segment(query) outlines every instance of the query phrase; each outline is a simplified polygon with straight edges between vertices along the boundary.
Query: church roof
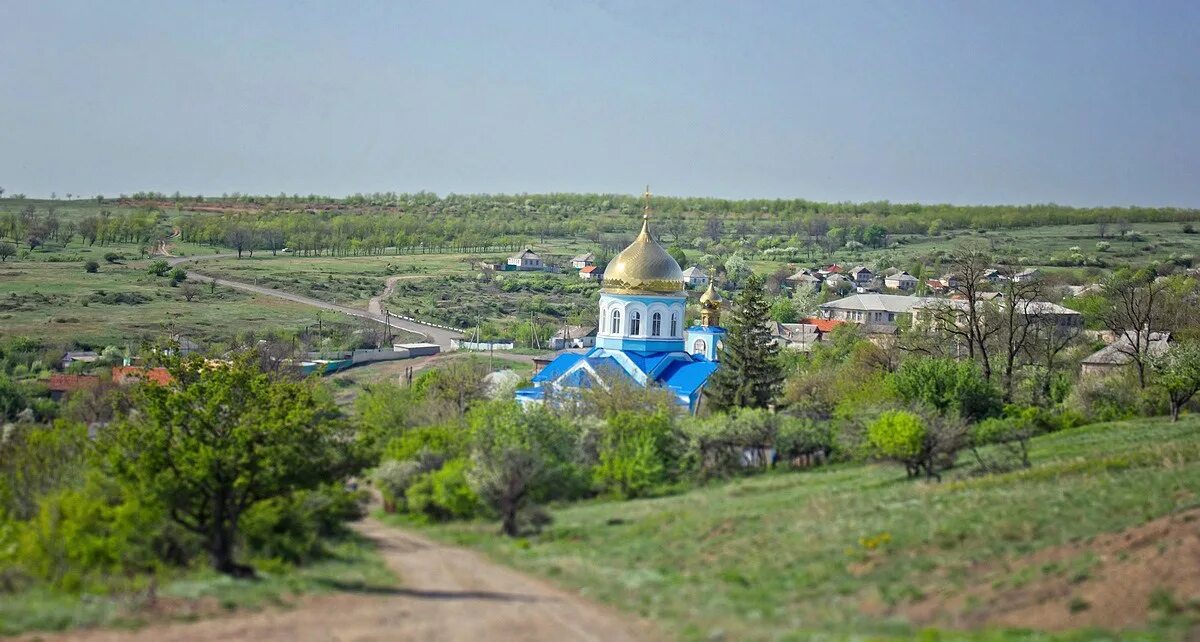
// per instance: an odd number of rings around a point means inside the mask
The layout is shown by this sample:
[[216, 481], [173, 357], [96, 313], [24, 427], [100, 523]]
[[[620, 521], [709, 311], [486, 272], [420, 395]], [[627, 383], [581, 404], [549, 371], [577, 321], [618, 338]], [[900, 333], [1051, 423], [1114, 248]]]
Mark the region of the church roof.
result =
[[637, 238], [611, 261], [605, 271], [603, 291], [616, 294], [673, 294], [683, 291], [685, 287], [683, 272], [675, 259], [652, 238], [648, 231], [648, 216], [644, 218], [642, 228]]
[[710, 361], [695, 361], [691, 362], [675, 361], [666, 367], [658, 379], [666, 386], [679, 394], [690, 395], [704, 385], [710, 376], [716, 370], [718, 363]]

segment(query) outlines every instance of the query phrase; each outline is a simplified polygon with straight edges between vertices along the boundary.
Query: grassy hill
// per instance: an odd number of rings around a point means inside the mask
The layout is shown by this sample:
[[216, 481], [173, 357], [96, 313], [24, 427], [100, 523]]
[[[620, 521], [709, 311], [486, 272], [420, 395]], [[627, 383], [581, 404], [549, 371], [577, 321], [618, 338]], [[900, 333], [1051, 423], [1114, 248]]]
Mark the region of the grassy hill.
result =
[[494, 537], [494, 524], [451, 524], [432, 528], [438, 536], [486, 550], [490, 555], [623, 609], [658, 621], [684, 639], [1029, 639], [1183, 639], [1200, 618], [1200, 433], [1200, 418], [1189, 416], [1176, 425], [1157, 419], [1094, 425], [1037, 439], [1032, 469], [994, 476], [971, 476], [965, 465], [939, 485], [907, 481], [899, 468], [885, 465], [834, 466], [801, 473], [779, 473], [721, 483], [678, 496], [631, 502], [599, 502], [555, 510], [555, 523], [536, 538], [515, 541]]

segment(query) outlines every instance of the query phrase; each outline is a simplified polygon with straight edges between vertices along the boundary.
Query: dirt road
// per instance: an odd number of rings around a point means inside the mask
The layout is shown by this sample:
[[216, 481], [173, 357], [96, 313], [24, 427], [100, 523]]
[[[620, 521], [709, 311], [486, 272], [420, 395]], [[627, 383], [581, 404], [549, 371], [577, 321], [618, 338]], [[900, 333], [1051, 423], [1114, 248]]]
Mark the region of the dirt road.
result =
[[367, 519], [355, 527], [377, 543], [387, 565], [401, 577], [401, 588], [386, 588], [303, 599], [294, 609], [232, 614], [202, 621], [155, 624], [135, 631], [93, 630], [34, 636], [48, 642], [109, 642], [259, 641], [282, 640], [304, 642], [394, 641], [398, 642], [453, 641], [580, 641], [611, 642], [662, 639], [648, 623], [591, 603], [544, 582], [486, 561], [472, 552], [432, 542], [422, 537]]
[[[214, 281], [218, 284], [246, 291], [287, 300], [327, 310], [339, 312], [352, 316], [369, 319], [381, 323], [386, 321], [381, 311], [365, 310], [336, 304], [305, 296], [242, 282], [210, 276], [196, 271], [185, 264], [189, 280], [206, 283]], [[438, 344], [444, 350], [450, 349], [450, 339], [462, 337], [461, 333], [413, 321], [404, 320], [391, 316], [388, 321], [392, 327], [423, 335], [428, 341]], [[169, 264], [174, 266], [198, 261], [233, 257], [237, 254], [214, 254], [170, 259]], [[389, 285], [394, 288], [394, 282], [389, 278]]]

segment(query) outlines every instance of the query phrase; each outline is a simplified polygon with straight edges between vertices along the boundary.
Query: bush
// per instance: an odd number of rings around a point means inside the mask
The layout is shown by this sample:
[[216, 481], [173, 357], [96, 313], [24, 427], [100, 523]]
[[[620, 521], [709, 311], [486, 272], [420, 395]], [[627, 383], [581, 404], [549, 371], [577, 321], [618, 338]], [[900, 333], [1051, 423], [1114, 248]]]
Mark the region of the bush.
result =
[[1167, 401], [1158, 390], [1152, 388], [1140, 389], [1128, 372], [1119, 372], [1103, 376], [1086, 376], [1081, 378], [1073, 388], [1065, 403], [1068, 408], [1092, 422], [1107, 422], [1166, 413]]
[[778, 425], [776, 437], [776, 452], [779, 459], [797, 464], [803, 463], [820, 463], [829, 458], [833, 453], [835, 441], [831, 425], [827, 422], [818, 422], [811, 419], [781, 415], [778, 419]]
[[776, 415], [764, 409], [740, 409], [724, 414], [715, 414], [703, 419], [689, 421], [684, 429], [687, 439], [687, 466], [701, 478], [734, 474], [749, 465], [765, 466], [769, 464], [767, 452], [775, 446], [778, 429]]
[[904, 402], [925, 404], [941, 413], [955, 413], [969, 420], [977, 420], [997, 414], [1001, 408], [1001, 397], [999, 391], [985, 379], [980, 369], [974, 362], [954, 359], [917, 358], [906, 360], [889, 378], [890, 386]]
[[422, 475], [405, 491], [408, 508], [411, 512], [423, 515], [433, 520], [464, 519], [476, 516], [480, 506], [480, 500], [467, 481], [466, 474], [468, 463], [465, 459], [455, 459], [446, 462], [439, 470]]
[[182, 282], [187, 279], [187, 274], [185, 270], [179, 267], [175, 267], [170, 273], [172, 285], [176, 285]]
[[124, 260], [124, 256], [120, 254], [113, 252], [108, 252], [103, 257], [106, 262], [114, 264]]
[[678, 440], [669, 414], [661, 411], [651, 415], [629, 412], [620, 412], [609, 418], [600, 437], [599, 460], [592, 472], [593, 479], [599, 489], [623, 498], [642, 497], [671, 477], [678, 451]]
[[99, 268], [99, 263], [93, 260], [90, 260], [85, 263], [85, 271], [88, 273], [97, 273]]
[[288, 496], [274, 498], [258, 503], [245, 513], [239, 523], [239, 530], [248, 549], [255, 555], [294, 564], [301, 564], [326, 555], [323, 539], [342, 536], [346, 533], [344, 522], [363, 517], [364, 493], [350, 491], [339, 485], [333, 484], [313, 490], [298, 491]]
[[961, 449], [967, 445], [968, 437], [967, 424], [955, 415], [932, 414], [927, 416], [904, 410], [884, 411], [868, 428], [868, 441], [878, 456], [899, 462], [905, 466], [908, 477], [916, 477], [924, 471], [926, 479], [941, 479], [940, 472], [953, 466]]
[[466, 431], [456, 425], [435, 425], [409, 429], [392, 439], [384, 446], [384, 460], [416, 460], [423, 454], [432, 454], [447, 459], [460, 457], [466, 454]]
[[[395, 512], [398, 508], [397, 503], [402, 504], [406, 501], [406, 492], [423, 472], [421, 464], [414, 460], [401, 461], [389, 460], [384, 462], [374, 470], [371, 476], [372, 481], [383, 497], [385, 512]], [[401, 504], [400, 510], [405, 507]]]
[[161, 277], [166, 275], [170, 269], [169, 263], [165, 260], [160, 260], [162, 259], [151, 262], [148, 268], [148, 273], [152, 275]]

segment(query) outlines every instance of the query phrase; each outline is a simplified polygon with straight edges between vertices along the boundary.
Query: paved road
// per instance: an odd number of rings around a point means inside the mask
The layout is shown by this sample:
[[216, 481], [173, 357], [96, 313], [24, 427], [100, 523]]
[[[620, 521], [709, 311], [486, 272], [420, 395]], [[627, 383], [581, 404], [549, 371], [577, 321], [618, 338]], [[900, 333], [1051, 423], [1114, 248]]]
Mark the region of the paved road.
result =
[[542, 581], [495, 564], [470, 551], [436, 543], [415, 534], [368, 519], [356, 525], [358, 531], [375, 542], [388, 567], [401, 578], [400, 588], [371, 587], [303, 599], [291, 610], [270, 609], [258, 612], [240, 612], [194, 622], [163, 622], [135, 630], [88, 630], [28, 637], [46, 642], [189, 642], [195, 640], [245, 641], [282, 640], [301, 642], [349, 641], [547, 641], [619, 642], [664, 639], [646, 622], [592, 603]]
[[[189, 264], [204, 260], [236, 257], [236, 253], [201, 255], [190, 257], [175, 257], [167, 260], [171, 266], [184, 265], [190, 280], [207, 283], [214, 281], [218, 284], [250, 292], [283, 299], [378, 322], [385, 323], [385, 316], [378, 312], [336, 304], [321, 300], [280, 290], [212, 276], [195, 271]], [[391, 327], [423, 335], [429, 342], [438, 344], [445, 351], [450, 349], [450, 339], [463, 337], [461, 333], [440, 328], [413, 321], [402, 320], [392, 316], [389, 320]], [[389, 283], [394, 287], [394, 280]]]

